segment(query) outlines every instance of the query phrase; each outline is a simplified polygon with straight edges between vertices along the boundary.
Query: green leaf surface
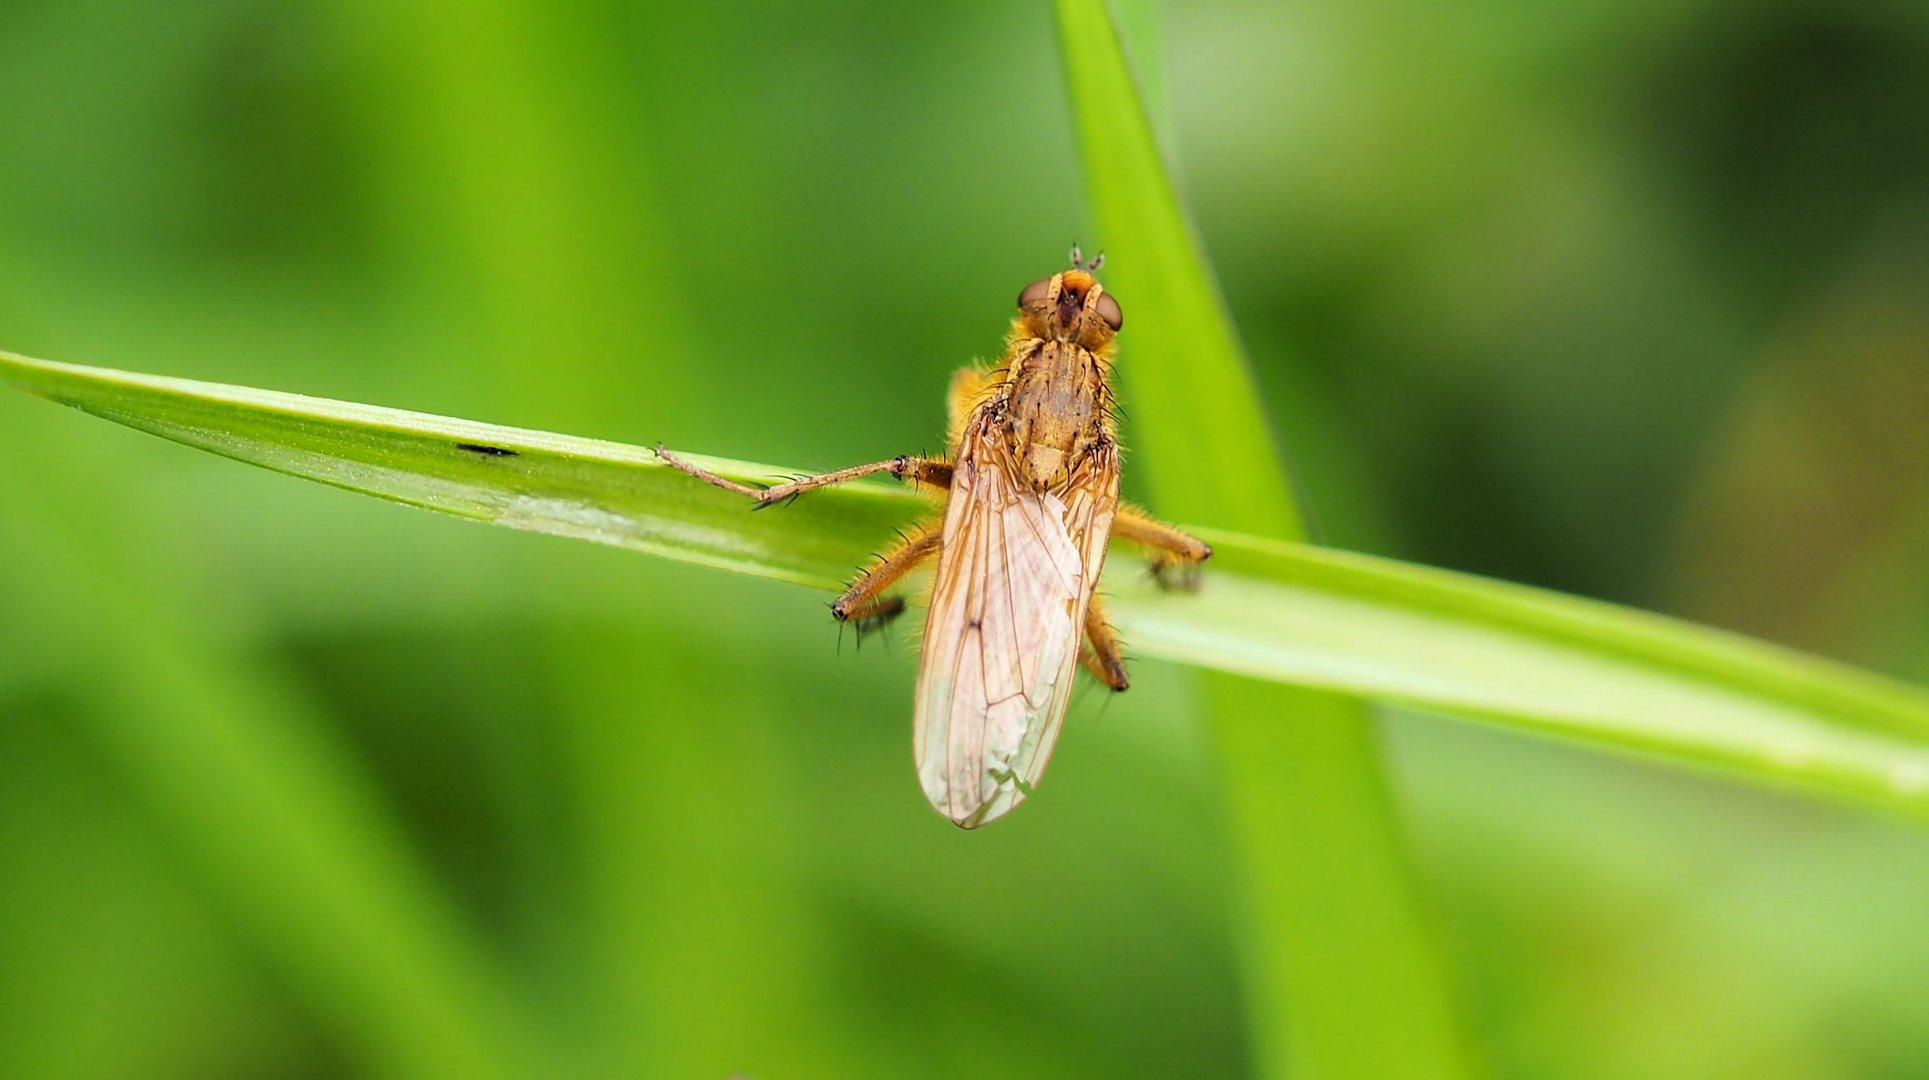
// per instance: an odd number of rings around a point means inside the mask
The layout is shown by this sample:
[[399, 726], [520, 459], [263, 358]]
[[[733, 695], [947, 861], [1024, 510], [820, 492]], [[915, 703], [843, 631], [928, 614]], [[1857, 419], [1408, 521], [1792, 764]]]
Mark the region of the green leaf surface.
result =
[[[1600, 602], [1391, 560], [1196, 528], [1216, 549], [1202, 588], [1197, 593], [1161, 593], [1127, 556], [1113, 560], [1105, 586], [1135, 653], [1211, 669], [1443, 711], [1781, 787], [1797, 788], [1929, 821], [1929, 694], [1917, 687], [1742, 637]], [[0, 352], [0, 378], [42, 397], [215, 453], [386, 499], [513, 528], [588, 540], [825, 590], [836, 588], [895, 529], [931, 511], [931, 501], [906, 489], [860, 483], [815, 492], [793, 505], [762, 511], [659, 463], [650, 449], [285, 393], [63, 364]], [[740, 480], [765, 480], [804, 471], [700, 456], [700, 463]]]

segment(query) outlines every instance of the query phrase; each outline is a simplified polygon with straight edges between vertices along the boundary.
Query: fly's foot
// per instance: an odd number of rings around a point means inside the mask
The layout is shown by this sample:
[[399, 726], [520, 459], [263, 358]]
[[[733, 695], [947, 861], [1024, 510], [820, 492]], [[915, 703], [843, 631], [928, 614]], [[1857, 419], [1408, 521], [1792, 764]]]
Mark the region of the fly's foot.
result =
[[906, 610], [906, 602], [902, 596], [889, 596], [851, 605], [843, 597], [831, 605], [832, 616], [840, 623], [840, 644], [842, 638], [841, 629], [846, 624], [854, 629], [859, 649], [867, 637], [884, 629]]
[[1198, 592], [1202, 586], [1203, 575], [1201, 562], [1156, 558], [1149, 563], [1148, 572], [1160, 589], [1167, 591]]

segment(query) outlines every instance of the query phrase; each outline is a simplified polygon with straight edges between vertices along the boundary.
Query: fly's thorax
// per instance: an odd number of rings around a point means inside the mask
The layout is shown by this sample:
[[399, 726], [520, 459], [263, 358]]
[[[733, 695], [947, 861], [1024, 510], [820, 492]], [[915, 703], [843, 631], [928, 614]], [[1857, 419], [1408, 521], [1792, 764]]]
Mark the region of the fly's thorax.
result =
[[1104, 404], [1106, 371], [1102, 360], [1090, 350], [1074, 343], [1043, 339], [1017, 350], [1006, 380], [1002, 414], [1008, 446], [1019, 476], [1036, 491], [1062, 487], [1078, 464], [1104, 436], [1107, 422]]

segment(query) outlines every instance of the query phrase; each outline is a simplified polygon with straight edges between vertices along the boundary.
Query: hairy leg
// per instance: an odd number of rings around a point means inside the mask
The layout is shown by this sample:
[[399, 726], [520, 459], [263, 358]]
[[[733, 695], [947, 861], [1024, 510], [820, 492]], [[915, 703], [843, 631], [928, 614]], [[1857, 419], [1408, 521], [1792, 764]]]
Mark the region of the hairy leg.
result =
[[768, 487], [757, 487], [730, 480], [685, 461], [661, 445], [655, 452], [657, 457], [666, 464], [716, 487], [752, 498], [762, 506], [767, 506], [817, 488], [830, 486], [861, 477], [886, 472], [900, 479], [909, 479], [918, 484], [949, 490], [952, 468], [948, 462], [916, 456], [902, 456], [887, 460], [794, 479]]
[[1121, 504], [1113, 523], [1113, 536], [1139, 544], [1151, 552], [1151, 572], [1162, 587], [1195, 589], [1198, 585], [1197, 567], [1212, 555], [1209, 545], [1173, 527], [1158, 521], [1131, 504]]
[[1105, 612], [1099, 596], [1095, 593], [1089, 601], [1084, 628], [1085, 641], [1080, 650], [1079, 660], [1091, 673], [1115, 692], [1121, 692], [1130, 687], [1118, 636]]
[[940, 522], [932, 521], [909, 533], [899, 544], [882, 555], [879, 562], [859, 576], [832, 605], [832, 616], [842, 622], [854, 622], [862, 630], [879, 626], [902, 613], [906, 604], [902, 596], [883, 596], [884, 591], [896, 583], [923, 561], [938, 551], [941, 532]]

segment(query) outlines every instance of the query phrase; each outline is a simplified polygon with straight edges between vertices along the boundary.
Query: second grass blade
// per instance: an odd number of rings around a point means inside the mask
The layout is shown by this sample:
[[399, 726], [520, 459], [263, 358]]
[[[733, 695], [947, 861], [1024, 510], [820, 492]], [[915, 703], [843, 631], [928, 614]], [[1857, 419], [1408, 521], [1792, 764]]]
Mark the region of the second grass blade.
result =
[[[1366, 704], [1352, 698], [1210, 674], [1202, 687], [1226, 801], [1242, 860], [1243, 955], [1255, 1055], [1266, 1075], [1452, 1077], [1466, 1074], [1468, 1058], [1444, 958], [1423, 892], [1412, 871], [1383, 776], [1377, 728]], [[1060, 35], [1094, 214], [1110, 256], [1109, 279], [1130, 311], [1119, 369], [1132, 419], [1131, 432], [1165, 513], [1289, 539], [1305, 537], [1302, 519], [1241, 348], [1154, 138], [1150, 105], [1129, 62], [1121, 30], [1103, 0], [1059, 0]], [[1159, 63], [1157, 55], [1139, 54], [1140, 72]]]

